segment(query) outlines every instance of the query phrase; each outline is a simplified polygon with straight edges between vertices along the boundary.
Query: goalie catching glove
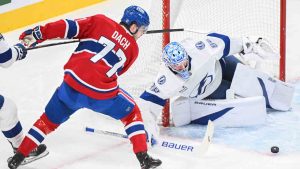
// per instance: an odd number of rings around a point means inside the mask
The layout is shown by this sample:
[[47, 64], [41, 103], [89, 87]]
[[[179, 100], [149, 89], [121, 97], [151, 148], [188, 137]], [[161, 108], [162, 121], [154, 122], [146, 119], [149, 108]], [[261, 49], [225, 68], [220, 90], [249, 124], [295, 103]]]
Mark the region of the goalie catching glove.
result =
[[[254, 38], [244, 37], [243, 40], [243, 50], [240, 54], [243, 59], [247, 61], [248, 60], [256, 60], [256, 61], [268, 59], [266, 60], [274, 60], [279, 59], [279, 55], [272, 46], [266, 39], [260, 37], [258, 38]], [[246, 55], [248, 54], [255, 54], [253, 55]]]

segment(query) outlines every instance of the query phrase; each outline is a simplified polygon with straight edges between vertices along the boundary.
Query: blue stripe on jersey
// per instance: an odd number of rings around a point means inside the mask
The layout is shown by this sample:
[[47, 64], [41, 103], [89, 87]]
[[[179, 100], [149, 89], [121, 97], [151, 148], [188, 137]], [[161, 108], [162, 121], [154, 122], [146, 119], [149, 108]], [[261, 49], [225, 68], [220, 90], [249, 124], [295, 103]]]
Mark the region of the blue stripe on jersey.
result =
[[195, 120], [191, 121], [192, 124], [196, 124], [207, 125], [209, 120], [212, 120], [213, 121], [221, 117], [235, 107], [229, 107], [227, 108], [226, 108], [217, 112], [204, 116]]
[[94, 41], [82, 41], [82, 43], [81, 41], [75, 51], [76, 52], [82, 51], [83, 50], [87, 50], [91, 52], [98, 53], [104, 48], [102, 44], [101, 46], [101, 44]]
[[10, 60], [11, 58], [12, 60], [12, 51], [10, 47], [9, 50], [5, 51], [4, 53], [0, 53], [0, 63], [4, 63]]
[[[75, 52], [84, 51], [82, 50], [87, 50], [94, 53], [98, 53], [102, 50], [103, 50], [105, 46], [97, 42], [93, 41], [83, 41], [82, 43], [81, 41], [75, 51]], [[120, 62], [120, 58], [116, 56], [116, 54], [114, 52], [110, 51], [105, 55], [103, 59], [105, 59], [107, 63], [111, 66], [113, 66], [117, 63]], [[123, 67], [121, 67], [117, 69], [117, 71], [118, 73], [122, 71]]]
[[104, 56], [104, 58], [109, 64], [113, 66], [114, 65], [119, 62], [120, 62], [120, 58], [115, 56], [117, 55], [111, 51], [109, 53]]
[[222, 39], [224, 41], [225, 47], [223, 52], [223, 56], [221, 57], [224, 57], [228, 55], [230, 51], [230, 38], [228, 36], [216, 33], [212, 33], [208, 34], [208, 36], [215, 37]]
[[[83, 41], [82, 43], [81, 41], [75, 51], [76, 52], [84, 50], [87, 50], [91, 52], [98, 53], [105, 47], [101, 44], [97, 42], [93, 41]], [[113, 66], [114, 65], [119, 62], [120, 62], [119, 57], [116, 57], [116, 54], [111, 51], [107, 53], [104, 57], [104, 58], [109, 64]]]
[[166, 100], [161, 98], [146, 91], [143, 91], [145, 92], [139, 97], [143, 99], [159, 105], [164, 106], [166, 104]]
[[22, 131], [22, 127], [20, 122], [18, 122], [13, 128], [7, 131], [2, 131], [6, 138], [12, 138], [16, 136]]
[[77, 35], [77, 33], [78, 29], [75, 21], [66, 19], [67, 22], [69, 26], [68, 25], [69, 29], [67, 33], [67, 38], [71, 39], [72, 38], [76, 35]]
[[0, 97], [0, 111], [4, 103], [4, 98], [1, 94]]
[[141, 131], [145, 130], [144, 127], [145, 126], [141, 124], [137, 124], [135, 125], [134, 125], [125, 130], [125, 131], [127, 134], [128, 135], [129, 135], [137, 131]]
[[41, 143], [44, 139], [44, 137], [36, 131], [35, 130], [31, 128], [28, 133], [29, 134], [32, 136]]

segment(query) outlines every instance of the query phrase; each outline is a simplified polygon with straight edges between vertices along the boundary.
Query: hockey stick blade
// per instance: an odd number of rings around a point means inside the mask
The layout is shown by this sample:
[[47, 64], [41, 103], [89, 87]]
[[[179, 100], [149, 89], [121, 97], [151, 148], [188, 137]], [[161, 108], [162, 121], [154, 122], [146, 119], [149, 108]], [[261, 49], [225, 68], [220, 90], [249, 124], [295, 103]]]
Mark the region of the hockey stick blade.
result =
[[184, 152], [189, 153], [193, 153], [197, 156], [201, 156], [205, 154], [206, 154], [210, 145], [211, 144], [214, 131], [214, 125], [212, 121], [210, 119], [209, 121], [206, 130], [205, 135], [201, 143], [197, 142], [195, 143], [196, 142], [187, 143], [180, 140], [180, 141], [175, 138], [171, 140], [162, 139], [158, 140], [158, 143], [159, 147], [162, 147], [166, 149]]
[[[194, 153], [198, 156], [200, 156], [204, 155], [207, 151], [210, 145], [214, 131], [214, 126], [213, 122], [209, 121], [207, 127], [204, 138], [200, 144], [200, 146], [198, 142], [196, 143], [188, 143], [181, 141], [179, 141], [174, 138], [161, 138], [157, 140], [157, 144], [154, 145], [153, 148], [159, 148], [165, 150], [169, 150], [179, 152], [190, 153]], [[85, 132], [92, 133], [96, 133], [98, 134], [111, 136], [121, 138], [128, 138], [127, 135], [113, 132], [107, 131], [102, 130], [89, 127], [85, 127]]]
[[201, 154], [205, 154], [207, 151], [212, 141], [212, 139], [214, 132], [214, 125], [212, 121], [210, 120], [209, 119], [205, 135], [202, 141], [200, 149], [199, 148], [199, 153]]

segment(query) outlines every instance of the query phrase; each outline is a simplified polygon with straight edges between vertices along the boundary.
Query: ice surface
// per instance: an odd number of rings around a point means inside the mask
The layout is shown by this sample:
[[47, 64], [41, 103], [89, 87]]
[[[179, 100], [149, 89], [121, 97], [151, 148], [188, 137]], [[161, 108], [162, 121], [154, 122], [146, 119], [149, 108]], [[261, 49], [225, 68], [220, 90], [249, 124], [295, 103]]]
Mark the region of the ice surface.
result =
[[[265, 169], [295, 169], [300, 167], [300, 83], [295, 80], [296, 92], [293, 102], [293, 110], [286, 112], [275, 112], [269, 113], [266, 125], [249, 128], [216, 128], [213, 142], [206, 155], [201, 157], [193, 155], [162, 151], [158, 149], [151, 149], [150, 153], [154, 156], [159, 158], [164, 162], [161, 168], [168, 169]], [[83, 127], [87, 125], [105, 130], [123, 132], [121, 124], [90, 111], [83, 109], [72, 116], [70, 120], [65, 123], [45, 140], [50, 154], [45, 158], [22, 167], [19, 169], [73, 169], [94, 168], [117, 169], [139, 169], [138, 162], [131, 150], [131, 146], [127, 140], [95, 134], [88, 134], [83, 131]], [[10, 69], [1, 69], [0, 74], [1, 79], [0, 88], [0, 93], [13, 99], [17, 104], [20, 118], [26, 132], [41, 114], [45, 106], [55, 89], [61, 82], [63, 75], [63, 66], [76, 45], [72, 44], [30, 51], [28, 57], [24, 60], [15, 64]], [[298, 11], [300, 7], [300, 2], [296, 0], [289, 0], [287, 6], [287, 54], [288, 60], [287, 73], [290, 80], [299, 77], [299, 37], [300, 23], [298, 19], [300, 15]], [[146, 1], [112, 0], [74, 12], [57, 18], [72, 17], [74, 18], [91, 15], [95, 13], [105, 13], [109, 16], [117, 18], [125, 7], [132, 2], [140, 4]], [[188, 141], [199, 142], [204, 135], [205, 127], [191, 125], [186, 127], [162, 129], [162, 135]], [[13, 154], [9, 144], [1, 135], [0, 140], [0, 169], [7, 168], [6, 159]], [[8, 40], [13, 44], [23, 29], [5, 34]], [[275, 155], [270, 153], [270, 148], [275, 145], [280, 147], [280, 152]]]

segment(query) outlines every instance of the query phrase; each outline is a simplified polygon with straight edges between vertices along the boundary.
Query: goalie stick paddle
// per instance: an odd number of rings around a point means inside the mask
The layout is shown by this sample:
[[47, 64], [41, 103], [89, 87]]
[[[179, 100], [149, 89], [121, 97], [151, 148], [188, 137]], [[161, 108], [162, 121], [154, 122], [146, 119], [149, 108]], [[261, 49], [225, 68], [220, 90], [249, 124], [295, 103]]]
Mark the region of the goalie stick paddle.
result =
[[[205, 154], [207, 151], [212, 140], [213, 132], [214, 134], [214, 125], [212, 121], [209, 121], [207, 127], [204, 138], [203, 139], [200, 145], [199, 144], [187, 143], [170, 138], [161, 138], [157, 140], [157, 144], [152, 148], [156, 147], [161, 149], [174, 151], [188, 153], [196, 153], [197, 156], [201, 156]], [[98, 134], [111, 136], [121, 138], [128, 138], [127, 135], [119, 133], [108, 131], [93, 128], [89, 127], [85, 127], [85, 132], [90, 133], [94, 133]]]
[[[150, 30], [145, 33], [148, 34], [162, 33], [169, 32], [180, 32], [184, 31], [189, 32], [200, 34], [207, 34], [211, 32], [207, 31], [200, 31], [188, 29], [180, 28], [176, 28], [178, 29], [168, 29], [154, 30]], [[47, 44], [43, 45], [39, 45], [34, 47], [27, 48], [27, 50], [31, 50], [43, 48], [47, 47], [60, 45], [64, 44], [75, 43], [80, 42], [80, 39], [73, 39], [73, 40], [62, 42]], [[60, 40], [59, 38], [58, 40]], [[63, 40], [65, 40], [64, 38]]]

